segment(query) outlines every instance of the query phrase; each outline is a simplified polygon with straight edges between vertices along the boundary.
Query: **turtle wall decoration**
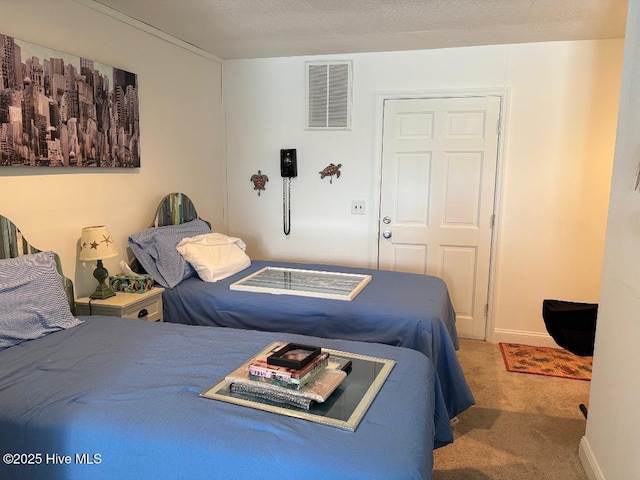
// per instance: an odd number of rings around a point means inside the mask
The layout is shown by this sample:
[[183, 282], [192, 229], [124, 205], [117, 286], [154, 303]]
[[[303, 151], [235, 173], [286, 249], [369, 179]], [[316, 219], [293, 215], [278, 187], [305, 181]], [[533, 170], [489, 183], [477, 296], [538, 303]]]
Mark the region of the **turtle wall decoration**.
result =
[[334, 175], [338, 178], [339, 178], [341, 174], [340, 169], [342, 166], [342, 164], [334, 165], [336, 164], [331, 163], [321, 171], [319, 172], [322, 179], [326, 177], [330, 177], [330, 183], [332, 183], [332, 180]]
[[260, 196], [261, 190], [265, 190], [266, 184], [269, 180], [267, 176], [262, 174], [260, 169], [257, 173], [258, 174], [253, 174], [250, 179], [253, 182], [254, 186], [254, 190], [257, 190], [258, 196]]

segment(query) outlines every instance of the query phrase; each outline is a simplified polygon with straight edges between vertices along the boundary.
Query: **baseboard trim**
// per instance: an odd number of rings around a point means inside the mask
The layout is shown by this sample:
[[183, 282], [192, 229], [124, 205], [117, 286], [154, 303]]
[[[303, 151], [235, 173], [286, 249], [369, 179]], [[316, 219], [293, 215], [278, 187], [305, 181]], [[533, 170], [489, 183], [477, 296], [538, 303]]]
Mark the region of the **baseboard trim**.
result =
[[588, 480], [606, 480], [600, 469], [591, 449], [587, 438], [583, 436], [580, 442], [579, 451], [579, 458], [587, 476]]
[[550, 335], [544, 333], [524, 331], [505, 329], [494, 329], [490, 342], [496, 344], [501, 342], [510, 343], [517, 343], [535, 346], [559, 348], [557, 344]]

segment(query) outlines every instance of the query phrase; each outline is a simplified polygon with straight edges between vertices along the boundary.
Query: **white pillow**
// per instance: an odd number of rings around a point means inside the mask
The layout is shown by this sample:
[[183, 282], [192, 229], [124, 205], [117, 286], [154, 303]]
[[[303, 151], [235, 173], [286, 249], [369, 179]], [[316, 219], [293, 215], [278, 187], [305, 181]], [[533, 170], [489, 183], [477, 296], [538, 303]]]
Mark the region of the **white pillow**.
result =
[[224, 235], [220, 233], [209, 233], [183, 239], [176, 247], [178, 251], [189, 264], [194, 268], [201, 279], [206, 282], [214, 282], [228, 277], [247, 268], [251, 265], [250, 259], [245, 252], [246, 245], [241, 239]]

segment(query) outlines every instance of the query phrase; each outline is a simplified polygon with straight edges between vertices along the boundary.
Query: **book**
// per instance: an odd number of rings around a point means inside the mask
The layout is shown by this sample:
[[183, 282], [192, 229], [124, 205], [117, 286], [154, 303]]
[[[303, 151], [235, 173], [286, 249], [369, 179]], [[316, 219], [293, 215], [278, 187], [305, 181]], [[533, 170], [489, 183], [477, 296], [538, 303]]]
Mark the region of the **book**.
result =
[[275, 403], [301, 408], [306, 410], [310, 410], [312, 406], [316, 404], [315, 400], [292, 396], [285, 392], [266, 391], [258, 386], [240, 383], [231, 383], [230, 386], [231, 391]]
[[345, 371], [325, 368], [310, 382], [297, 390], [285, 388], [272, 384], [256, 382], [248, 378], [248, 370], [246, 366], [238, 368], [224, 379], [229, 383], [231, 391], [278, 403], [305, 409], [309, 409], [315, 404], [324, 402], [339, 386], [347, 376]]
[[347, 376], [351, 368], [351, 362], [348, 358], [336, 357], [330, 357], [329, 353], [321, 351], [308, 365], [301, 369], [295, 369], [267, 364], [267, 357], [291, 344], [283, 344], [278, 345], [266, 354], [256, 358], [249, 363], [240, 367], [225, 377], [231, 391], [237, 393], [263, 400], [307, 410], [311, 409], [315, 404], [324, 402], [339, 386]]
[[268, 377], [255, 375], [249, 372], [249, 378], [252, 380], [257, 382], [268, 383], [291, 389], [298, 389], [305, 385], [319, 374], [329, 364], [328, 359], [318, 365], [312, 370], [301, 378], [299, 379], [292, 379], [282, 380], [277, 377]]

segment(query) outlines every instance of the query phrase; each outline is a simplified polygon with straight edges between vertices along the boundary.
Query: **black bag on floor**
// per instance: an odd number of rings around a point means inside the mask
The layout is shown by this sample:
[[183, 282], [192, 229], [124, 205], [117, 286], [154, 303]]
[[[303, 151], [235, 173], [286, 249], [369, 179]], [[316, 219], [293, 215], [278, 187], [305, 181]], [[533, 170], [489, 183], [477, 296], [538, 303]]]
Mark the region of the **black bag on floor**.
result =
[[542, 314], [548, 332], [559, 346], [578, 356], [592, 356], [594, 345], [598, 304], [572, 302], [546, 299], [543, 303]]

